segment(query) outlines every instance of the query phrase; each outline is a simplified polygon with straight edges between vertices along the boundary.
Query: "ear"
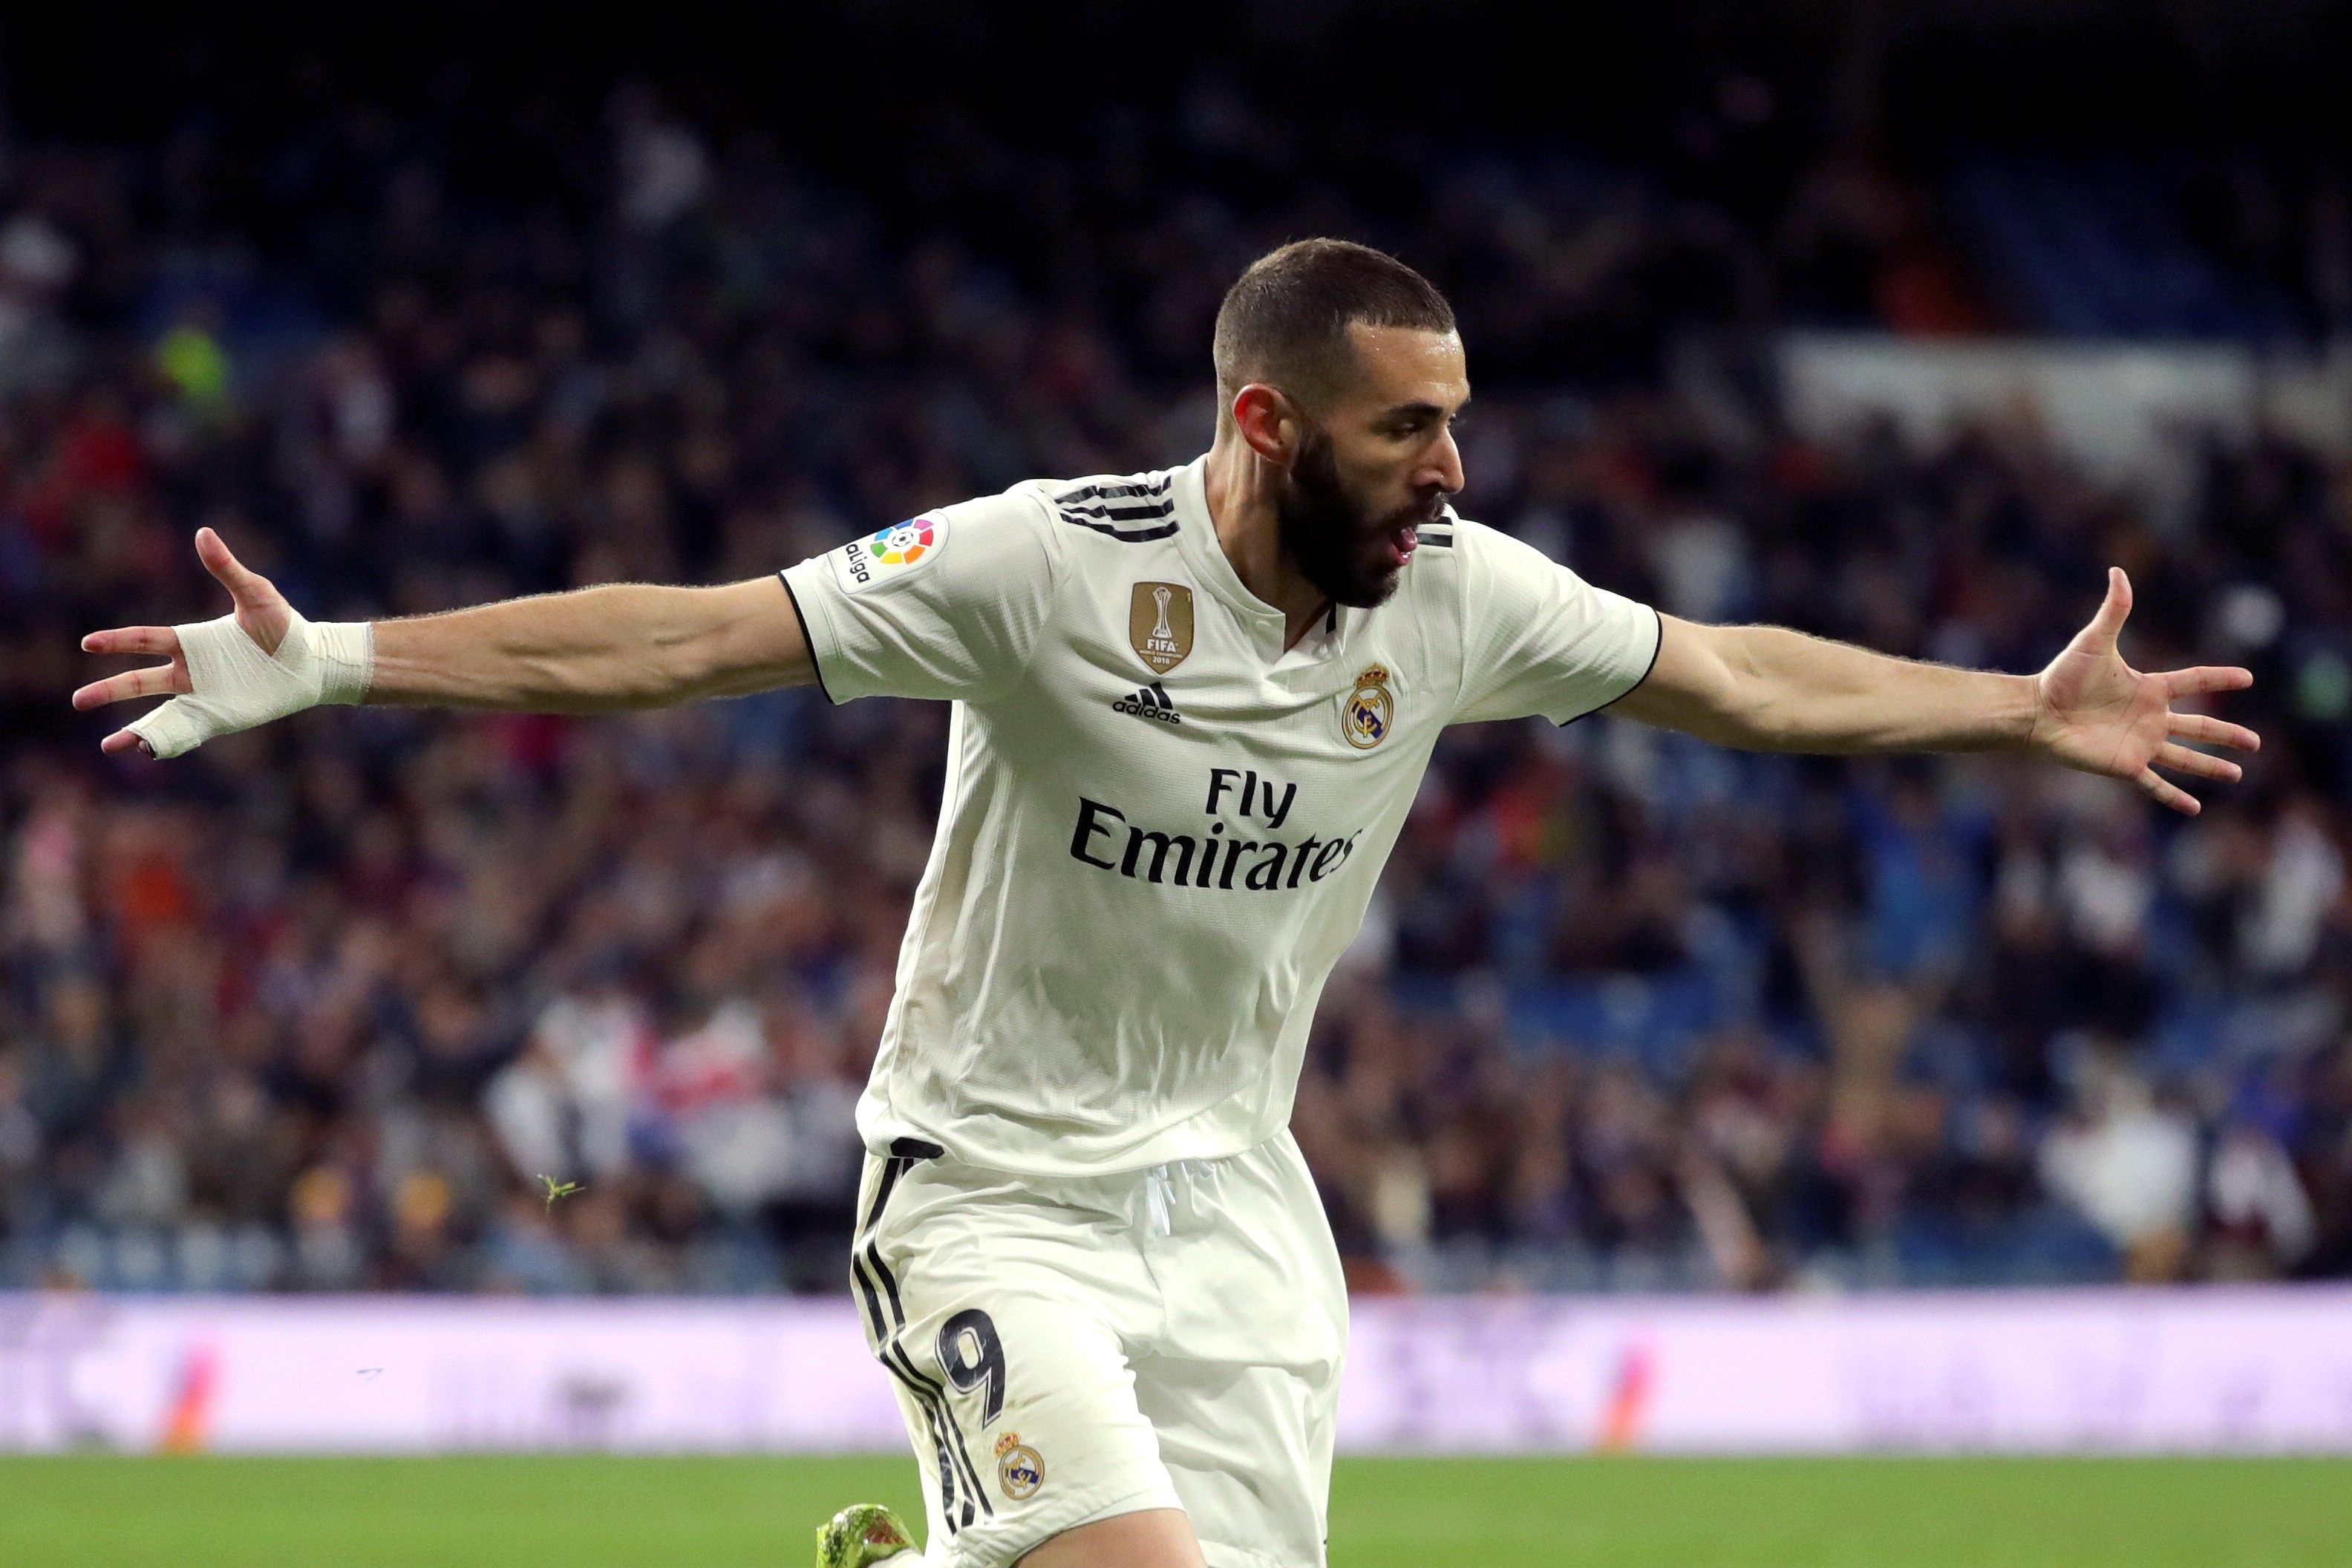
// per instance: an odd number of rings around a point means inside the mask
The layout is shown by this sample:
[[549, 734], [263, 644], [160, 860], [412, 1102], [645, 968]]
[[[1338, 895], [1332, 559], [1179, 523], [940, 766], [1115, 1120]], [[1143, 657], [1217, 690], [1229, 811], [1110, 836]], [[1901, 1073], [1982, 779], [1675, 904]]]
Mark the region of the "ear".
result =
[[1231, 411], [1237, 431], [1254, 452], [1269, 462], [1286, 468], [1296, 456], [1305, 426], [1295, 405], [1283, 392], [1264, 383], [1254, 383], [1243, 387], [1234, 396]]

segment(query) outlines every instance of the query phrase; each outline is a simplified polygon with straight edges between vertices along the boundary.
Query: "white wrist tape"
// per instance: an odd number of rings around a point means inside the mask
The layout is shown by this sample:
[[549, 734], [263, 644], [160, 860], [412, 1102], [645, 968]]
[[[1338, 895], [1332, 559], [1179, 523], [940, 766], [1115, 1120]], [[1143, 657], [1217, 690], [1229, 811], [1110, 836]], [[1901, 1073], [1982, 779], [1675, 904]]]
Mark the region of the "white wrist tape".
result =
[[174, 627], [190, 676], [193, 692], [171, 700], [128, 726], [159, 760], [178, 756], [217, 736], [257, 726], [320, 704], [358, 704], [365, 696], [373, 672], [373, 641], [372, 623], [311, 623], [296, 612], [275, 654], [266, 653], [236, 623], [234, 616]]

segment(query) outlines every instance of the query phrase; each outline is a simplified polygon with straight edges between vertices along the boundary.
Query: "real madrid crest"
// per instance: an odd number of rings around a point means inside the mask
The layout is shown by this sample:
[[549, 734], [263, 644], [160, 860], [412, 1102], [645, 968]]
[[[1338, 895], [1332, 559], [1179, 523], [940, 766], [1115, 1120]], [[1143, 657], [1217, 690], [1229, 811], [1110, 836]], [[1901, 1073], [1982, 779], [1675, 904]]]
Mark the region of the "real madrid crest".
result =
[[1001, 1486], [1006, 1497], [1015, 1500], [1024, 1500], [1035, 1494], [1042, 1486], [1044, 1476], [1043, 1459], [1034, 1447], [1022, 1443], [1018, 1432], [1006, 1432], [996, 1441], [995, 1451], [999, 1458], [999, 1474]]
[[1391, 676], [1382, 664], [1369, 665], [1358, 675], [1342, 708], [1342, 734], [1350, 745], [1360, 750], [1374, 749], [1386, 738], [1392, 725], [1394, 707], [1389, 686]]

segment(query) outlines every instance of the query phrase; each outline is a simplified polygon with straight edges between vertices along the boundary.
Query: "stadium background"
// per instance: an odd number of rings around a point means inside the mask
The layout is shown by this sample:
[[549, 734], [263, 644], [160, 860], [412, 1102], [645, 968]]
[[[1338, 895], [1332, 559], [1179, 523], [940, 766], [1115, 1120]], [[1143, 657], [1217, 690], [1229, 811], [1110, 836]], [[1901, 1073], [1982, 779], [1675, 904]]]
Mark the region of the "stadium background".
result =
[[[0, 1289], [837, 1296], [856, 1150], [849, 1123], [937, 804], [944, 710], [796, 693], [597, 721], [332, 710], [221, 742], [173, 765], [99, 757], [104, 717], [70, 714], [83, 630], [218, 613], [186, 536], [209, 522], [315, 617], [392, 615], [618, 578], [709, 582], [765, 572], [925, 508], [1029, 478], [1181, 462], [1207, 439], [1207, 330], [1224, 282], [1268, 245], [1310, 232], [1377, 242], [1428, 271], [1461, 311], [1477, 394], [1460, 505], [1615, 588], [1701, 620], [1765, 620], [1971, 666], [2035, 669], [2088, 617], [2110, 561], [2134, 574], [2134, 663], [2245, 662], [2259, 683], [2229, 710], [2265, 737], [2244, 781], [2175, 821], [2123, 787], [1992, 759], [1863, 762], [1730, 754], [1610, 720], [1461, 729], [1446, 740], [1363, 936], [1325, 995], [1297, 1123], [1361, 1293], [1820, 1292], [1874, 1287], [2318, 1281], [2352, 1276], [2352, 936], [2343, 799], [2352, 727], [2352, 182], [2336, 101], [2352, 34], [2343, 5], [1669, 5], [1582, 17], [1331, 1], [1313, 5], [814, 6], [750, 20], [692, 8], [550, 20], [524, 8], [10, 19], [0, 68]], [[1995, 395], [1947, 421], [1803, 400], [1799, 371], [1873, 355], [1943, 397], [1961, 363], [1990, 363]], [[2091, 366], [2092, 407], [2015, 394], [2049, 365]]]

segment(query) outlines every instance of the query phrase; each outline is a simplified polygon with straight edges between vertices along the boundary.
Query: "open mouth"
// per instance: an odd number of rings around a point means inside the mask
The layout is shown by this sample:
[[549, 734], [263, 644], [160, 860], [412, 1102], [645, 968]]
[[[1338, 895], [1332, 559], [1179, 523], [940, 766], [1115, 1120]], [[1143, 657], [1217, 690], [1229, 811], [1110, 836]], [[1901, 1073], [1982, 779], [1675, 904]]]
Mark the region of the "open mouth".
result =
[[1409, 524], [1391, 530], [1382, 539], [1390, 558], [1388, 564], [1399, 569], [1408, 561], [1417, 546], [1418, 525]]

